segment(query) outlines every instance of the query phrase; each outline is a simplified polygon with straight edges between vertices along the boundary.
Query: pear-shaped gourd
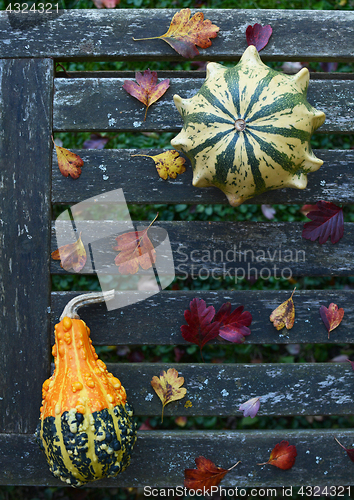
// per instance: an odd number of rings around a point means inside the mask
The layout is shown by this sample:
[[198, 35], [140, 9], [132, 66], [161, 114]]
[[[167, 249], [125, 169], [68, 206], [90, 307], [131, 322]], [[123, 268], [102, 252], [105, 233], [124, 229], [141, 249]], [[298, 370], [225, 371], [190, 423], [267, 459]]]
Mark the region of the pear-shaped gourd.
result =
[[105, 364], [98, 358], [90, 338], [90, 328], [77, 316], [76, 309], [83, 305], [111, 299], [115, 291], [104, 294], [95, 293], [80, 295], [67, 304], [60, 321], [55, 327], [55, 344], [52, 351], [55, 361], [55, 370], [52, 376], [43, 383], [42, 394], [43, 399], [40, 411], [40, 420], [36, 432], [36, 438], [47, 459], [51, 472], [67, 484], [76, 486], [105, 477], [114, 477], [129, 465], [131, 452], [136, 440], [136, 427], [132, 417], [133, 413], [126, 400], [126, 392], [120, 381], [107, 371]]
[[317, 170], [324, 163], [314, 156], [310, 144], [311, 135], [325, 121], [325, 114], [312, 107], [306, 99], [309, 76], [308, 70], [304, 67], [298, 74], [289, 76], [270, 68], [262, 62], [255, 47], [251, 45], [247, 49], [236, 67], [228, 68], [216, 63], [208, 63], [206, 81], [194, 97], [185, 100], [175, 94], [174, 101], [184, 121], [183, 130], [170, 142], [174, 148], [185, 153], [190, 159], [193, 169], [193, 185], [199, 187], [216, 186], [224, 192], [232, 206], [236, 206], [248, 199], [263, 192], [277, 188], [292, 187], [302, 189], [307, 186], [307, 173]]

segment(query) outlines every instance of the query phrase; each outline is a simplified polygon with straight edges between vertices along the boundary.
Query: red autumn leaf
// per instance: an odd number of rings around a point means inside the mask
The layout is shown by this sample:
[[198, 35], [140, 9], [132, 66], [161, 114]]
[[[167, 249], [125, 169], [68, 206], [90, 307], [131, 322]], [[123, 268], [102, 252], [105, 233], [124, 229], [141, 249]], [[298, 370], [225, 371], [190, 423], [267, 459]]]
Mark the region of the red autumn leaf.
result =
[[52, 136], [52, 140], [54, 144], [56, 151], [59, 169], [62, 175], [66, 177], [70, 175], [73, 179], [77, 179], [81, 174], [81, 168], [84, 163], [80, 157], [74, 153], [62, 147], [56, 145]]
[[215, 38], [219, 30], [217, 26], [212, 24], [208, 19], [204, 20], [204, 15], [201, 11], [196, 13], [190, 18], [191, 12], [189, 8], [186, 8], [176, 13], [173, 18], [167, 32], [163, 35], [156, 37], [138, 39], [132, 38], [136, 41], [140, 40], [161, 39], [165, 41], [177, 52], [185, 58], [192, 58], [199, 54], [199, 52], [196, 46], [203, 48], [209, 47], [212, 43], [210, 38]]
[[275, 466], [283, 470], [289, 469], [294, 465], [297, 454], [296, 447], [293, 445], [289, 445], [289, 441], [282, 441], [276, 445], [271, 452], [269, 460], [267, 462], [257, 465], [265, 465], [267, 464]]
[[272, 33], [272, 29], [270, 25], [263, 26], [257, 23], [253, 27], [249, 25], [246, 30], [246, 36], [247, 44], [255, 46], [258, 52], [262, 50], [268, 43], [269, 40]]
[[93, 2], [98, 9], [105, 7], [108, 8], [113, 8], [120, 3], [120, 0], [93, 0]]
[[346, 451], [350, 459], [350, 460], [354, 462], [354, 448], [346, 448], [339, 442], [337, 438], [334, 438], [337, 443]]
[[204, 300], [195, 297], [190, 303], [190, 310], [185, 310], [184, 317], [188, 324], [181, 326], [182, 335], [184, 339], [199, 346], [202, 357], [202, 349], [205, 344], [219, 335], [219, 331], [220, 323], [217, 321], [212, 322], [215, 315], [215, 310], [213, 306], [206, 307], [206, 304]]
[[241, 462], [237, 462], [234, 466], [229, 469], [225, 469], [218, 467], [210, 460], [202, 456], [199, 457], [195, 458], [195, 462], [197, 466], [197, 469], [185, 469], [185, 475], [184, 486], [191, 490], [197, 490], [201, 489], [205, 492], [209, 490], [213, 486], [217, 486], [226, 474]]
[[349, 361], [351, 365], [353, 370], [354, 370], [354, 362], [348, 359], [347, 358], [348, 363]]
[[343, 212], [341, 208], [330, 202], [320, 201], [316, 203], [317, 209], [308, 213], [307, 216], [312, 221], [305, 223], [303, 228], [302, 237], [309, 240], [314, 241], [319, 237], [319, 244], [322, 244], [326, 242], [331, 235], [331, 243], [333, 244], [337, 243], [343, 236], [344, 230], [344, 225]]
[[166, 79], [157, 84], [157, 72], [148, 70], [145, 70], [143, 76], [140, 72], [136, 72], [135, 76], [137, 83], [129, 80], [125, 80], [123, 87], [129, 94], [137, 99], [147, 106], [144, 119], [145, 122], [148, 108], [162, 96], [168, 90], [170, 80]]
[[236, 343], [243, 343], [246, 336], [250, 335], [251, 331], [248, 327], [252, 321], [252, 315], [247, 311], [243, 312], [244, 306], [240, 306], [231, 313], [231, 303], [229, 302], [223, 304], [215, 316], [214, 321], [220, 322], [219, 335], [226, 340]]
[[341, 322], [344, 316], [344, 309], [342, 308], [338, 309], [338, 305], [331, 303], [327, 309], [324, 305], [320, 307], [320, 314], [323, 321], [328, 331], [328, 339], [330, 336], [330, 332], [336, 328]]
[[118, 267], [121, 274], [136, 274], [139, 269], [139, 264], [142, 269], [146, 270], [152, 267], [156, 260], [156, 252], [147, 234], [148, 230], [157, 217], [157, 215], [148, 228], [141, 231], [131, 231], [120, 235], [116, 238], [117, 246], [112, 249], [120, 252], [115, 258], [115, 263]]

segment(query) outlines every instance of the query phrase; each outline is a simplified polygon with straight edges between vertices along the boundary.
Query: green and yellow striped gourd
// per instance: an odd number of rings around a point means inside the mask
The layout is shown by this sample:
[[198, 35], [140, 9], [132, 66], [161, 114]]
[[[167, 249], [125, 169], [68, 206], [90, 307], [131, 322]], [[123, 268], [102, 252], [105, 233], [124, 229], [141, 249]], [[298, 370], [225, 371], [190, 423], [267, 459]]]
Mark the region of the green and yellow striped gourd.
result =
[[240, 61], [235, 67], [228, 68], [216, 63], [208, 63], [206, 81], [194, 97], [185, 100], [175, 94], [174, 102], [184, 121], [183, 130], [170, 142], [174, 148], [185, 153], [190, 159], [193, 169], [193, 185], [199, 187], [216, 186], [224, 192], [232, 206], [237, 206], [249, 198], [269, 190], [287, 187], [303, 189], [307, 184], [307, 174], [318, 169], [324, 163], [313, 154], [310, 144], [311, 135], [325, 121], [325, 114], [315, 109], [308, 103], [306, 96], [309, 79], [309, 71], [305, 68], [295, 75], [286, 75], [270, 68], [262, 62], [255, 47], [251, 45], [247, 48]]

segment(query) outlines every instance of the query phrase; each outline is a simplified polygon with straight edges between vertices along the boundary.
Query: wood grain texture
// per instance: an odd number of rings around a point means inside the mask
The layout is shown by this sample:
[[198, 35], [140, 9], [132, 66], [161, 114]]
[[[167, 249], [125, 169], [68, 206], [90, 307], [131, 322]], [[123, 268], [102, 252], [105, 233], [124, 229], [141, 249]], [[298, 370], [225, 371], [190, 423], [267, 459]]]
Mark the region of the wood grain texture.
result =
[[[302, 238], [303, 222], [242, 222], [156, 221], [148, 234], [153, 244], [157, 245], [154, 235], [154, 228], [161, 228], [167, 232], [172, 249], [176, 275], [186, 279], [189, 274], [192, 279], [223, 276], [228, 276], [237, 282], [243, 278], [255, 277], [269, 280], [269, 276], [288, 278], [292, 276], [351, 276], [353, 272], [354, 232], [354, 223], [344, 223], [344, 237], [334, 246], [329, 240], [323, 245]], [[115, 236], [104, 239], [100, 248], [101, 260], [100, 272], [112, 273], [112, 266], [117, 252], [112, 249], [116, 244]], [[86, 221], [80, 228], [84, 245], [96, 241], [98, 232], [97, 221]], [[117, 222], [99, 222], [99, 227], [113, 235], [118, 235]], [[51, 260], [51, 273], [67, 273], [60, 266], [58, 261]], [[71, 237], [71, 224], [64, 223], [60, 226], [62, 234]], [[52, 252], [57, 248], [53, 225], [52, 244]], [[81, 272], [91, 274], [92, 270], [87, 263]], [[146, 228], [148, 223], [137, 223], [140, 228]]]
[[[103, 11], [79, 9], [47, 14], [14, 14], [0, 13], [0, 57], [53, 57], [60, 60], [76, 59], [87, 60], [97, 59], [132, 60], [140, 59], [153, 60], [181, 60], [184, 59], [162, 40], [133, 41], [133, 37], [140, 38], [162, 35], [167, 31], [173, 16], [177, 9], [153, 9], [149, 10], [121, 9]], [[354, 47], [354, 13], [350, 11], [266, 10], [240, 10], [236, 9], [222, 10], [202, 9], [204, 16], [220, 27], [220, 32], [210, 48], [201, 50], [197, 60], [237, 60], [247, 47], [245, 31], [249, 24], [271, 24], [273, 32], [270, 42], [262, 52], [264, 58], [271, 59], [301, 61], [315, 60], [324, 61], [353, 61]]]
[[[198, 364], [176, 363], [121, 363], [107, 365], [108, 370], [118, 377], [125, 388], [136, 415], [161, 415], [161, 402], [150, 385], [153, 376], [159, 376], [162, 371], [174, 367], [185, 380], [183, 387], [187, 389], [186, 398], [167, 404], [164, 410], [165, 416], [209, 416], [213, 415], [224, 416], [242, 416], [238, 409], [241, 404], [254, 397], [262, 397], [260, 409], [257, 415], [285, 415], [351, 415], [353, 411], [352, 395], [354, 383], [354, 373], [349, 363], [332, 363], [236, 364], [214, 364], [202, 363]], [[188, 399], [193, 406], [189, 408], [183, 407]], [[237, 358], [237, 346], [235, 346], [235, 358]]]
[[[92, 193], [99, 194], [122, 187], [127, 203], [173, 203], [202, 204], [215, 203], [228, 204], [227, 198], [222, 191], [216, 188], [203, 189], [192, 186], [192, 169], [188, 158], [186, 162], [186, 172], [176, 178], [165, 181], [158, 176], [154, 161], [149, 158], [131, 156], [137, 154], [158, 155], [164, 150], [138, 150], [134, 149], [109, 150], [82, 150], [72, 150], [83, 159], [84, 165], [79, 181], [63, 177], [58, 168], [56, 154], [53, 154], [52, 195], [52, 203], [76, 203], [91, 197]], [[315, 155], [324, 161], [323, 167], [309, 175], [307, 188], [303, 190], [287, 188], [270, 191], [245, 202], [247, 204], [272, 204], [277, 203], [292, 204], [297, 203], [302, 204], [315, 203], [320, 200], [330, 200], [334, 203], [345, 204], [354, 204], [354, 150], [314, 150]]]
[[[200, 291], [164, 291], [135, 304], [108, 312], [105, 305], [97, 305], [79, 309], [80, 317], [91, 327], [91, 334], [94, 345], [190, 345], [181, 335], [180, 326], [185, 324], [184, 311], [189, 308], [190, 301], [196, 297], [204, 300], [208, 306], [213, 305], [217, 311], [223, 303], [229, 301], [234, 308], [243, 305], [252, 315], [251, 335], [246, 337], [245, 344], [262, 344], [317, 343], [321, 344], [332, 343], [353, 343], [354, 303], [354, 290], [326, 290], [296, 291], [293, 297], [296, 314], [294, 327], [290, 330], [277, 331], [269, 320], [270, 314], [276, 307], [289, 298], [291, 292], [286, 290], [278, 291], [273, 290], [261, 291], [252, 290], [232, 291], [223, 290], [215, 291], [204, 290]], [[329, 341], [327, 331], [319, 315], [319, 309], [322, 304], [328, 306], [332, 301], [346, 311], [341, 325], [331, 333]], [[67, 302], [82, 292], [52, 292], [52, 333]], [[211, 342], [213, 344], [230, 343], [219, 339]], [[54, 342], [54, 333], [50, 341]]]
[[48, 310], [50, 299], [49, 253], [50, 237], [50, 182], [51, 160], [50, 134], [51, 126], [53, 61], [36, 59], [14, 60], [0, 60], [0, 147], [2, 159], [0, 190], [0, 310], [0, 327], [2, 348], [0, 353], [0, 429], [4, 432], [33, 432], [38, 418], [38, 410], [41, 399], [41, 384], [50, 371], [49, 330], [49, 319]]
[[[128, 94], [123, 88], [124, 79], [113, 79], [107, 78], [85, 79], [65, 78], [55, 80], [53, 122], [53, 131], [76, 131], [80, 130], [97, 131], [129, 131], [133, 132], [148, 131], [178, 132], [184, 123], [173, 102], [173, 95], [177, 94], [184, 98], [189, 98], [195, 95], [200, 88], [202, 83], [199, 78], [170, 78], [170, 87], [161, 99], [149, 108], [146, 121], [143, 121], [146, 107], [136, 99]], [[349, 133], [354, 131], [354, 80], [315, 80], [310, 82], [308, 90], [308, 101], [317, 109], [326, 113], [326, 120], [317, 132]]]
[[[136, 487], [141, 486], [172, 487], [183, 486], [184, 468], [195, 468], [194, 458], [202, 455], [214, 461], [217, 466], [229, 468], [239, 460], [243, 462], [225, 476], [220, 485], [224, 487], [281, 487], [278, 497], [282, 498], [281, 492], [283, 486], [319, 485], [350, 485], [353, 465], [346, 454], [335, 441], [334, 436], [346, 446], [350, 447], [354, 440], [354, 431], [338, 429], [332, 430], [298, 430], [230, 431], [140, 431], [134, 450], [130, 466], [119, 477], [92, 483], [91, 487]], [[16, 435], [0, 434], [0, 484], [47, 485], [60, 486], [64, 484], [50, 474], [44, 456], [31, 435]], [[274, 445], [285, 439], [297, 448], [296, 462], [292, 469], [284, 471], [271, 466], [259, 466], [255, 464], [267, 461]]]

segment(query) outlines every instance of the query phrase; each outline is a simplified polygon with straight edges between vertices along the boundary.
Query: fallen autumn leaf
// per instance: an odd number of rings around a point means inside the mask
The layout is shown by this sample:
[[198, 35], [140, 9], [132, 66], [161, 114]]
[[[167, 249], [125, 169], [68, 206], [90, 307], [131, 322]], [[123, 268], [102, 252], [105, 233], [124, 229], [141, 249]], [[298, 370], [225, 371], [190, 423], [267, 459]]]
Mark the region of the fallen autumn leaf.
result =
[[198, 469], [185, 469], [185, 475], [184, 486], [191, 490], [199, 490], [208, 491], [213, 486], [217, 486], [227, 473], [229, 472], [241, 462], [238, 462], [232, 467], [228, 469], [224, 469], [216, 466], [212, 461], [202, 456], [200, 456], [194, 459]]
[[162, 371], [160, 377], [154, 376], [151, 381], [151, 385], [160, 399], [162, 403], [162, 407], [161, 422], [163, 422], [164, 407], [169, 403], [183, 398], [186, 394], [187, 390], [181, 387], [184, 383], [184, 377], [178, 377], [178, 372], [175, 368], [171, 368], [166, 371], [168, 372]]

